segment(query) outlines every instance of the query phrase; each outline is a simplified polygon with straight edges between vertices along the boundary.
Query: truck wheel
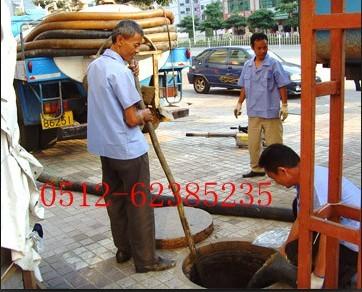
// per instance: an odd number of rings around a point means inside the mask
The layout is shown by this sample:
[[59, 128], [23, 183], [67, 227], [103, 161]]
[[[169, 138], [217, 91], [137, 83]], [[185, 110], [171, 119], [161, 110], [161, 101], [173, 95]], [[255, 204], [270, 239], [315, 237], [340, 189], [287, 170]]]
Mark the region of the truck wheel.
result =
[[54, 145], [57, 141], [57, 129], [42, 130], [40, 125], [33, 125], [25, 126], [22, 120], [23, 119], [19, 119], [18, 124], [19, 124], [20, 138], [20, 145], [24, 147], [28, 151], [37, 151], [42, 149], [46, 149]]
[[29, 126], [24, 125], [23, 117], [20, 105], [17, 98], [17, 110], [18, 122], [20, 138], [19, 144], [23, 147], [28, 151], [35, 151], [39, 150], [39, 126], [37, 125], [27, 125]]
[[198, 93], [208, 93], [210, 89], [210, 85], [209, 84], [204, 77], [200, 76], [196, 76], [198, 77], [195, 77], [193, 85], [194, 86], [194, 90]]
[[39, 137], [40, 135], [39, 143], [40, 149], [46, 149], [56, 144], [57, 140], [58, 129], [56, 128], [54, 129], [42, 130], [40, 125], [40, 129], [39, 130], [40, 132]]
[[20, 138], [18, 143], [28, 151], [35, 151], [39, 150], [39, 126], [37, 125], [29, 125], [27, 126], [24, 124], [23, 115], [21, 108], [21, 107], [18, 96], [18, 86], [14, 86], [16, 96], [17, 114], [17, 118]]
[[20, 136], [20, 145], [24, 147], [27, 151], [35, 151], [39, 150], [39, 126], [37, 125], [33, 125], [25, 126], [21, 118], [18, 122], [19, 126]]

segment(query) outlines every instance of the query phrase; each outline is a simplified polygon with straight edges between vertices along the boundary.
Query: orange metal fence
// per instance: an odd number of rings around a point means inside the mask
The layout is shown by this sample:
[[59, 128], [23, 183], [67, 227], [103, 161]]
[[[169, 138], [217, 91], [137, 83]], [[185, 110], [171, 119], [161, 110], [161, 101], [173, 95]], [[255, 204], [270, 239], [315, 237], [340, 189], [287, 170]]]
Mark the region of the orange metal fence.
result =
[[[350, 207], [340, 203], [341, 193], [343, 142], [344, 96], [344, 74], [345, 66], [344, 33], [345, 29], [361, 28], [361, 13], [344, 13], [344, 0], [331, 0], [331, 14], [317, 15], [315, 11], [315, 0], [300, 0], [301, 17], [302, 92], [301, 105], [301, 171], [310, 175], [301, 177], [300, 192], [301, 190], [299, 228], [300, 232], [298, 262], [298, 288], [310, 288], [312, 231], [319, 232], [327, 237], [327, 248], [325, 284], [325, 288], [338, 288], [338, 282], [339, 240], [344, 240], [359, 245], [357, 287], [361, 289], [361, 229], [352, 229], [339, 224], [339, 217], [345, 217], [361, 221], [361, 209]], [[313, 207], [314, 160], [315, 150], [315, 118], [316, 96], [330, 95], [330, 122], [329, 145], [329, 171], [328, 202], [318, 215], [312, 215]], [[330, 30], [330, 40], [331, 54], [330, 59], [331, 81], [315, 84], [316, 51], [316, 30]]]

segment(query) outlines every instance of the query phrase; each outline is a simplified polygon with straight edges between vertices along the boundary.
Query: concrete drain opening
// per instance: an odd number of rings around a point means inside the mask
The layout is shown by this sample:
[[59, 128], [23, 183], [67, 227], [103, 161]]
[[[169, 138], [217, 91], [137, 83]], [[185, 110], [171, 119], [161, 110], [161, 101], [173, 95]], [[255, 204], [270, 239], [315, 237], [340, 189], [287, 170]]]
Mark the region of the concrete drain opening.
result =
[[183, 262], [182, 269], [184, 274], [188, 279], [199, 287], [210, 288], [246, 288], [249, 281], [255, 273], [275, 251], [274, 249], [252, 245], [250, 242], [242, 241], [223, 241], [213, 243], [197, 248], [199, 255], [199, 260], [196, 271], [195, 264], [191, 259], [189, 254]]

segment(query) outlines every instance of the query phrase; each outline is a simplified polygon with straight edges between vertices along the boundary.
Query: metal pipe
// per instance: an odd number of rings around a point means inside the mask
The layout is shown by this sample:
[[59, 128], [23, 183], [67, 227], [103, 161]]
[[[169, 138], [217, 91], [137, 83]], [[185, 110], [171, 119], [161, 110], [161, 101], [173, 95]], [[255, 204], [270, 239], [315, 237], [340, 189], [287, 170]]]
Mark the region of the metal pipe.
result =
[[236, 133], [218, 133], [206, 132], [204, 133], [186, 133], [186, 136], [189, 137], [208, 137], [206, 138], [215, 137], [231, 137], [236, 138]]

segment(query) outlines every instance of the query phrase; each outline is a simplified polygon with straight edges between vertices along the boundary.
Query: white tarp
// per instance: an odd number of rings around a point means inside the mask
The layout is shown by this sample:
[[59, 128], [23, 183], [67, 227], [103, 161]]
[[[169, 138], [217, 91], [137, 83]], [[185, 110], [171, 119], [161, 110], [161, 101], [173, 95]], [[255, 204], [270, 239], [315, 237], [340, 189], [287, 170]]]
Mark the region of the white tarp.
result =
[[34, 271], [39, 280], [40, 275], [38, 266], [40, 262], [41, 257], [35, 249], [34, 242], [30, 236], [34, 224], [39, 220], [44, 218], [44, 210], [39, 201], [39, 192], [34, 181], [40, 174], [42, 170], [42, 166], [35, 158], [19, 145], [19, 128], [17, 122], [17, 118], [16, 97], [13, 85], [16, 57], [16, 42], [11, 31], [11, 23], [9, 9], [4, 0], [1, 0], [1, 247], [11, 249], [12, 253], [12, 260], [24, 270]]

